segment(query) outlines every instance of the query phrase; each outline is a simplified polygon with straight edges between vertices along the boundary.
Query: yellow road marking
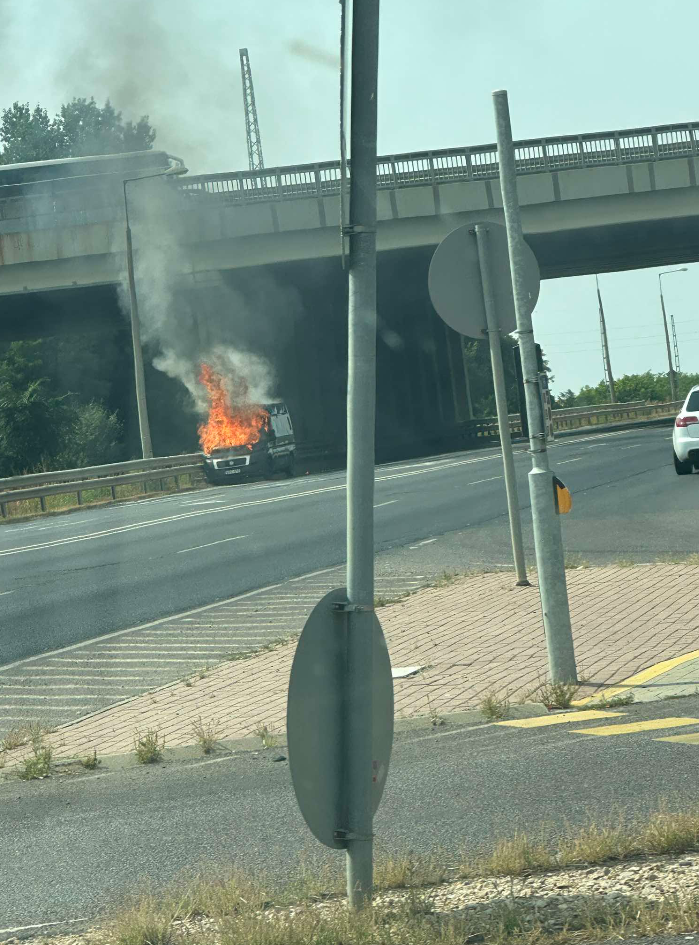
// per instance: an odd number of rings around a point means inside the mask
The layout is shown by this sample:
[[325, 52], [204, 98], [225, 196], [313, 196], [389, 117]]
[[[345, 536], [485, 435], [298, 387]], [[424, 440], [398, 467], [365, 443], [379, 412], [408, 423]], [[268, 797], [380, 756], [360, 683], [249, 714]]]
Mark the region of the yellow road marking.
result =
[[699, 659], [699, 649], [682, 656], [660, 662], [621, 682], [615, 686], [596, 694], [574, 702], [573, 705], [584, 705], [592, 701], [608, 700], [614, 696], [623, 693], [636, 686], [641, 685], [658, 677], [678, 666], [695, 659]]
[[624, 713], [595, 710], [589, 710], [585, 711], [578, 711], [547, 716], [527, 718], [525, 719], [497, 722], [498, 725], [520, 728], [533, 728], [571, 722], [579, 722], [623, 715]]
[[614, 724], [577, 730], [572, 730], [576, 733], [597, 736], [607, 736], [629, 734], [666, 728], [694, 725], [699, 725], [699, 719], [693, 718], [665, 718], [663, 719], [654, 719], [631, 723]]
[[699, 744], [699, 733], [692, 733], [684, 735], [670, 736], [657, 739], [655, 740], [667, 742], [688, 744], [692, 745]]

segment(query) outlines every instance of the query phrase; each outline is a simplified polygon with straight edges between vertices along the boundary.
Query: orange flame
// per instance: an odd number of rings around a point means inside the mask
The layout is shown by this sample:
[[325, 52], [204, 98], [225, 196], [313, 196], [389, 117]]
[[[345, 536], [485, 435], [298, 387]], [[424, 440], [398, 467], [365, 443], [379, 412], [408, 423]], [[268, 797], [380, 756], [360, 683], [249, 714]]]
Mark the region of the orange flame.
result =
[[201, 447], [206, 454], [210, 454], [215, 449], [238, 446], [245, 446], [249, 449], [260, 440], [262, 430], [267, 428], [269, 417], [266, 411], [257, 405], [247, 403], [233, 406], [223, 383], [223, 378], [207, 364], [203, 362], [199, 379], [207, 391], [209, 403], [209, 412], [207, 422], [199, 424], [198, 431]]

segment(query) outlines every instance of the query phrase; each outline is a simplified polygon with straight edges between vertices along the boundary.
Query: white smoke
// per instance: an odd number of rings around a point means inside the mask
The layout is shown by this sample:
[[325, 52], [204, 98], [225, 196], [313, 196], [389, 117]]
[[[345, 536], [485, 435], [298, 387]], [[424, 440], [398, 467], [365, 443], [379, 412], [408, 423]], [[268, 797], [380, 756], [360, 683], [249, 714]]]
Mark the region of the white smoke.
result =
[[[143, 342], [157, 347], [160, 351], [153, 359], [154, 367], [182, 383], [191, 396], [191, 406], [198, 415], [204, 416], [208, 409], [207, 393], [199, 378], [202, 363], [207, 363], [221, 376], [232, 403], [266, 403], [274, 400], [274, 373], [268, 361], [261, 356], [215, 336], [225, 327], [234, 323], [236, 315], [254, 319], [241, 294], [228, 286], [220, 279], [214, 279], [216, 304], [214, 310], [196, 311], [197, 298], [190, 253], [185, 237], [182, 209], [169, 182], [162, 179], [129, 183], [129, 211], [134, 247], [134, 268]], [[122, 306], [126, 312], [129, 305], [126, 277], [123, 273], [121, 296]]]

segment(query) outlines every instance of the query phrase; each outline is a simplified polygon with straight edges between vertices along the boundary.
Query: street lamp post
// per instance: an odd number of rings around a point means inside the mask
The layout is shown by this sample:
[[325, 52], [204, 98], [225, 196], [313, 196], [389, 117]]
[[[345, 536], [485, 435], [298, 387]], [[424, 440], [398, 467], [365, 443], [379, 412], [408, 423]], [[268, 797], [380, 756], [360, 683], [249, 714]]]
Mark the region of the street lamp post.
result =
[[[671, 396], [673, 402], [677, 401], [677, 386], [675, 368], [673, 364], [672, 351], [670, 337], [662, 287], [662, 276], [672, 273], [688, 271], [686, 266], [671, 270], [667, 270], [658, 274], [661, 306], [668, 359], [669, 377]], [[673, 337], [676, 351], [677, 347], [674, 320], [671, 315]]]
[[127, 190], [126, 186], [128, 182], [157, 177], [172, 176], [186, 173], [188, 169], [182, 164], [157, 173], [125, 178], [123, 182], [127, 266], [130, 302], [130, 313], [136, 394], [137, 408], [143, 459], [153, 458], [153, 454], [147, 408], [143, 359], [140, 330], [140, 323], [135, 283], [133, 256], [132, 237], [128, 213]]

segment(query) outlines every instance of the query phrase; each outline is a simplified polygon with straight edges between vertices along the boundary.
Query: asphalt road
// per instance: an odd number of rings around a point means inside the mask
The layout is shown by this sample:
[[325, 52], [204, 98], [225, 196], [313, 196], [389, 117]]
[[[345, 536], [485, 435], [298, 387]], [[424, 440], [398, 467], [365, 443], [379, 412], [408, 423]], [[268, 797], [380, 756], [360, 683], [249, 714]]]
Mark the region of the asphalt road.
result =
[[[338, 473], [269, 483], [243, 484], [84, 511], [66, 516], [0, 527], [0, 593], [4, 615], [0, 627], [0, 665], [219, 600], [344, 561], [345, 475]], [[625, 557], [643, 561], [671, 552], [696, 551], [695, 513], [699, 507], [699, 481], [694, 477], [676, 477], [671, 464], [670, 430], [663, 427], [561, 439], [551, 450], [552, 465], [574, 494], [574, 511], [563, 520], [566, 551], [596, 563]], [[510, 563], [510, 548], [501, 460], [497, 450], [491, 449], [380, 467], [376, 479], [376, 549], [398, 569], [408, 556], [422, 555], [426, 567], [460, 568]], [[526, 477], [531, 463], [520, 449], [516, 462], [526, 542], [531, 560], [532, 548]]]
[[[72, 780], [0, 783], [0, 931], [34, 924], [94, 917], [100, 910], [143, 887], [145, 879], [159, 889], [193, 868], [239, 865], [252, 875], [264, 871], [280, 880], [295, 869], [301, 855], [310, 863], [327, 861], [342, 869], [342, 854], [327, 850], [311, 838], [295, 804], [287, 762], [272, 762], [276, 750], [196, 762], [108, 772]], [[622, 708], [620, 717], [521, 730], [484, 724], [464, 729], [436, 729], [397, 736], [385, 794], [375, 821], [378, 851], [452, 854], [484, 848], [518, 830], [553, 837], [594, 820], [599, 824], [640, 817], [666, 803], [670, 809], [696, 803], [699, 744], [679, 744], [658, 740], [664, 737], [699, 732], [699, 697]], [[657, 718], [665, 728], [604, 737], [574, 731]], [[693, 720], [686, 727], [667, 717]]]

